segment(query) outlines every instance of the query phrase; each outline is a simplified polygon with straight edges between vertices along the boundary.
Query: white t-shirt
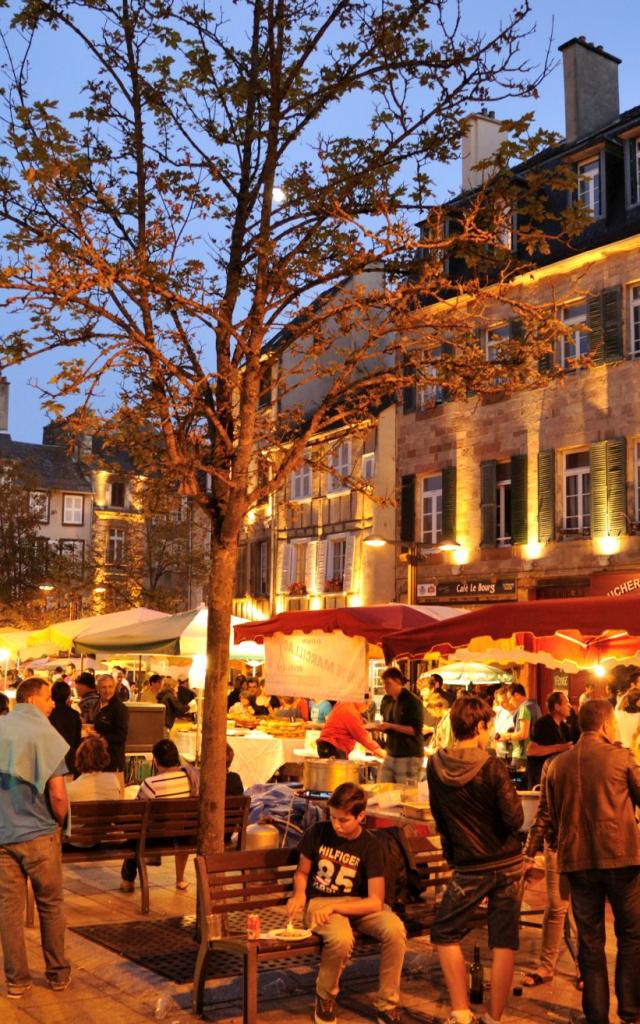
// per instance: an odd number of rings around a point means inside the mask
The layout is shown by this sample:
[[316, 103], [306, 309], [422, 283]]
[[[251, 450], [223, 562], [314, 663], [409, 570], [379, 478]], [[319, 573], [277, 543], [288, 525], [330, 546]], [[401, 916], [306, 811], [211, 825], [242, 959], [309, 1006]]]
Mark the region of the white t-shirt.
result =
[[67, 793], [69, 801], [121, 800], [122, 794], [117, 774], [113, 772], [90, 772], [81, 774], [76, 780], [67, 783]]

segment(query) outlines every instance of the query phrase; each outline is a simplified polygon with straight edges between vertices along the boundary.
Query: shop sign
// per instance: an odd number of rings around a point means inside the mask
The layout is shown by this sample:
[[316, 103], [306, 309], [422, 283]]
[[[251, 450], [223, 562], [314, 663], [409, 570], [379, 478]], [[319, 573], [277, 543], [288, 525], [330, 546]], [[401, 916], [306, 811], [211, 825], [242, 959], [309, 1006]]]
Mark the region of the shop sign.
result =
[[594, 574], [591, 578], [590, 589], [590, 596], [610, 596], [614, 597], [640, 593], [640, 571], [634, 570], [626, 572], [618, 572]]
[[430, 584], [418, 584], [418, 598], [439, 598], [467, 600], [475, 601], [481, 599], [494, 600], [498, 598], [509, 599], [517, 599], [516, 578], [504, 578], [493, 580], [486, 578], [456, 578], [451, 580], [436, 581]]
[[553, 672], [553, 691], [559, 691], [568, 693], [569, 689], [569, 674], [557, 670]]
[[324, 633], [318, 631], [311, 634], [294, 633], [290, 635], [278, 634], [265, 638], [265, 660], [266, 694], [299, 696], [316, 700], [328, 699], [344, 701], [361, 701], [369, 688], [368, 679], [367, 644], [365, 638], [348, 636], [340, 632]]

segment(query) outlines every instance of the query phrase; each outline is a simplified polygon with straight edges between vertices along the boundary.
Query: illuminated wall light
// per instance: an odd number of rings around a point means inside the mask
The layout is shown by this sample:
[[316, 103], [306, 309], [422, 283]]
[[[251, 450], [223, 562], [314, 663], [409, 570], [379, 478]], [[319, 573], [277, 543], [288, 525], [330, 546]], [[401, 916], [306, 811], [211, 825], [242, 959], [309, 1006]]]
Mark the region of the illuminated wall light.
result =
[[531, 541], [525, 544], [523, 549], [525, 559], [532, 561], [541, 557], [544, 549], [544, 545], [538, 541]]
[[470, 560], [470, 551], [465, 545], [461, 544], [452, 552], [452, 560], [455, 565], [466, 565]]
[[618, 537], [606, 536], [594, 538], [594, 547], [597, 554], [608, 556], [618, 553], [620, 550], [620, 540]]
[[603, 678], [607, 674], [607, 670], [604, 666], [600, 664], [595, 664], [591, 669], [592, 674], [598, 678]]
[[323, 605], [322, 597], [319, 595], [314, 595], [310, 597], [309, 606], [310, 610], [318, 610], [322, 609]]

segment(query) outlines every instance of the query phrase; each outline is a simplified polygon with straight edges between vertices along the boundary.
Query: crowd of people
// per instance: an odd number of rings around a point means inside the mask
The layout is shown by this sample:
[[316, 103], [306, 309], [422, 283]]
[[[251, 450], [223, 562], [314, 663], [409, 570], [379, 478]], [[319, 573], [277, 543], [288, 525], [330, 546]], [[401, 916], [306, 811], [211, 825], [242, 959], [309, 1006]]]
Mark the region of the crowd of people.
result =
[[[512, 985], [524, 880], [538, 854], [543, 854], [548, 897], [538, 966], [523, 976], [523, 985], [536, 986], [552, 980], [559, 954], [566, 915], [571, 907], [578, 931], [576, 982], [582, 989], [586, 1024], [609, 1024], [609, 986], [605, 953], [604, 906], [608, 900], [614, 915], [617, 950], [615, 985], [620, 1019], [627, 1024], [640, 1022], [640, 979], [635, 965], [640, 948], [640, 840], [635, 810], [640, 804], [640, 770], [634, 757], [640, 724], [640, 674], [631, 672], [605, 699], [586, 686], [575, 713], [565, 691], [548, 694], [545, 714], [517, 682], [490, 692], [448, 691], [437, 673], [422, 681], [419, 693], [412, 692], [398, 668], [388, 667], [382, 674], [385, 694], [374, 722], [370, 701], [332, 703], [321, 729], [317, 753], [342, 758], [359, 742], [382, 760], [378, 778], [402, 784], [422, 779], [425, 745], [428, 751], [426, 777], [432, 816], [453, 875], [436, 910], [431, 931], [451, 1003], [450, 1024], [497, 1024], [502, 1018]], [[53, 991], [63, 991], [69, 984], [70, 966], [65, 954], [60, 833], [71, 800], [120, 799], [127, 703], [124, 680], [105, 672], [92, 683], [86, 675], [74, 680], [79, 711], [70, 708], [71, 687], [67, 679], [27, 679], [18, 684], [16, 706], [9, 715], [0, 713], [0, 930], [9, 998], [19, 999], [32, 987], [22, 925], [26, 878], [31, 879], [40, 917], [46, 976]], [[402, 1020], [400, 981], [406, 938], [403, 920], [385, 904], [383, 849], [366, 825], [366, 793], [350, 782], [337, 788], [328, 802], [328, 818], [304, 834], [289, 912], [291, 920], [302, 918], [324, 938], [316, 985], [315, 1024], [335, 1024], [337, 987], [358, 930], [381, 942], [380, 980], [374, 1000], [378, 1024], [395, 1024]], [[152, 772], [135, 793], [137, 800], [198, 795], [199, 771], [182, 763], [176, 745], [167, 737], [154, 745]], [[469, 1005], [467, 967], [461, 944], [472, 927], [474, 912], [486, 901], [492, 968], [487, 1008], [478, 1019]], [[524, 813], [513, 777], [522, 773], [541, 790], [538, 812], [526, 838], [523, 833]], [[252, 706], [267, 707], [261, 685], [245, 679], [233, 698], [249, 693]], [[123, 860], [121, 891], [134, 891], [135, 860]], [[242, 793], [242, 781], [229, 770], [234, 751], [227, 747], [227, 794]], [[186, 857], [176, 855], [176, 890], [184, 893]], [[150, 678], [142, 696], [160, 698], [164, 681]], [[280, 706], [301, 708], [296, 698], [285, 698]]]

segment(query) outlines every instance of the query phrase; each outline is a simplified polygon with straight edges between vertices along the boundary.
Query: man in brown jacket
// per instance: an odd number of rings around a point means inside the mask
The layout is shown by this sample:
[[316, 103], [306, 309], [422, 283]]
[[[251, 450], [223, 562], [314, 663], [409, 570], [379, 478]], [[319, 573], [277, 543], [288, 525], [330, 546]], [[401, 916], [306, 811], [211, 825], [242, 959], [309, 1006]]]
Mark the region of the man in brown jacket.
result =
[[609, 989], [605, 951], [605, 902], [609, 901], [614, 915], [617, 949], [615, 984], [620, 1020], [629, 1024], [640, 1024], [640, 835], [635, 816], [635, 807], [640, 805], [640, 771], [628, 750], [616, 744], [616, 725], [613, 706], [607, 700], [591, 700], [583, 704], [579, 713], [581, 737], [572, 749], [557, 756], [550, 765], [543, 784], [550, 817], [550, 843], [557, 846], [559, 871], [568, 876], [574, 914], [579, 932], [579, 968], [584, 981], [583, 1008], [588, 1024], [609, 1024]]

